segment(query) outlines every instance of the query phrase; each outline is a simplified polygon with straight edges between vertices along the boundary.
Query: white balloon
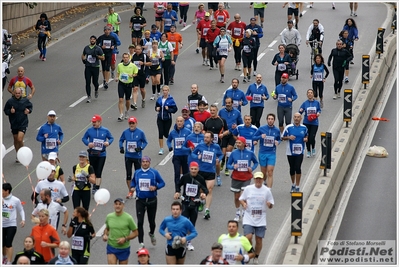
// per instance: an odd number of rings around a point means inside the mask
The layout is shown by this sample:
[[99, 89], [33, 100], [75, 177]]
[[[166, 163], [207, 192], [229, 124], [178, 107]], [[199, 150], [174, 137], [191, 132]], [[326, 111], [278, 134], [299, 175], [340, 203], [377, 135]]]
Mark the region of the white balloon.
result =
[[6, 146], [5, 148], [4, 144], [2, 144], [2, 158], [4, 158], [6, 154]]
[[101, 188], [96, 192], [94, 196], [94, 200], [95, 200], [97, 204], [101, 205], [105, 205], [109, 200], [110, 198], [110, 194], [108, 190], [104, 188]]
[[39, 180], [43, 180], [47, 178], [51, 173], [52, 169], [52, 165], [47, 161], [43, 161], [39, 163], [36, 168], [36, 174]]
[[28, 147], [24, 146], [20, 148], [17, 153], [17, 158], [21, 164], [27, 167], [31, 163], [33, 156], [32, 150]]

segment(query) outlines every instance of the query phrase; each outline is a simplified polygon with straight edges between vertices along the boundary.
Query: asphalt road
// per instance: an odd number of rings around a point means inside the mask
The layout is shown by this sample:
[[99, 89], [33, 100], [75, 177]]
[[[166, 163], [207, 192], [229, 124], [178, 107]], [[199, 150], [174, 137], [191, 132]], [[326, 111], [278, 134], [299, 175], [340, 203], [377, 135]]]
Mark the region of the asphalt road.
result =
[[[32, 205], [30, 201], [31, 187], [27, 174], [30, 173], [34, 185], [36, 180], [35, 168], [40, 161], [40, 145], [35, 139], [39, 127], [45, 122], [47, 112], [53, 108], [57, 113], [57, 121], [63, 128], [65, 137], [60, 153], [61, 164], [67, 176], [71, 174], [73, 165], [77, 164], [79, 151], [86, 148], [80, 140], [86, 129], [91, 126], [90, 119], [94, 113], [102, 114], [103, 126], [109, 128], [116, 140], [107, 150], [108, 154], [104, 170], [102, 187], [107, 188], [111, 193], [111, 202], [103, 206], [98, 206], [91, 217], [97, 232], [103, 226], [106, 214], [113, 211], [112, 199], [126, 196], [125, 173], [123, 156], [119, 153], [118, 140], [123, 130], [127, 128], [127, 122], [117, 122], [118, 113], [116, 83], [111, 82], [108, 91], [100, 90], [100, 96], [87, 105], [83, 99], [85, 95], [83, 71], [84, 67], [81, 62], [80, 56], [84, 46], [88, 44], [90, 35], [102, 35], [103, 21], [98, 21], [84, 27], [49, 47], [46, 62], [39, 61], [38, 54], [27, 56], [21, 64], [25, 69], [26, 75], [32, 79], [37, 91], [32, 101], [34, 106], [24, 144], [32, 149], [34, 156], [28, 170], [21, 165], [15, 163], [15, 150], [10, 151], [3, 159], [3, 171], [5, 179], [11, 182], [14, 187], [13, 193], [26, 202], [25, 211], [28, 219], [32, 210]], [[184, 28], [178, 27], [184, 38], [184, 47], [180, 53], [176, 67], [175, 84], [171, 86], [171, 92], [179, 107], [179, 113], [186, 101], [192, 83], [199, 84], [201, 94], [204, 94], [210, 103], [220, 103], [224, 92], [229, 85], [219, 83], [219, 72], [203, 66], [201, 55], [195, 54], [196, 40], [194, 25]], [[197, 264], [209, 253], [211, 244], [216, 241], [219, 235], [227, 232], [226, 222], [234, 216], [233, 194], [229, 191], [230, 178], [223, 176], [223, 186], [214, 188], [214, 197], [211, 209], [211, 219], [206, 221], [199, 217], [196, 225], [199, 235], [193, 242], [196, 252], [188, 252], [186, 259], [187, 264]], [[173, 167], [170, 160], [163, 165], [159, 164], [169, 155], [159, 156], [156, 126], [156, 115], [151, 101], [147, 100], [147, 108], [129, 112], [138, 118], [138, 127], [145, 131], [149, 144], [144, 153], [152, 158], [151, 166], [159, 170], [166, 182], [166, 187], [159, 191], [157, 226], [170, 212], [170, 204], [173, 199]], [[276, 206], [268, 212], [268, 229], [260, 258], [262, 262], [290, 206], [290, 181], [284, 143], [278, 148], [273, 191]], [[266, 10], [266, 21], [259, 56], [263, 55], [258, 64], [258, 73], [263, 74], [263, 81], [270, 93], [274, 85], [274, 67], [270, 64], [280, 42], [280, 34], [286, 25], [286, 9], [282, 9], [282, 3], [271, 3]], [[351, 65], [350, 82], [343, 88], [352, 88], [352, 83], [357, 77], [360, 70], [361, 54], [367, 54], [374, 43], [377, 31], [386, 17], [386, 8], [384, 4], [376, 3], [360, 3], [356, 21], [360, 30], [360, 41], [355, 44], [355, 65]], [[325, 29], [324, 57], [327, 58], [350, 11], [347, 3], [336, 3], [336, 10], [332, 10], [330, 3], [322, 4], [316, 3], [312, 9], [305, 8], [306, 12], [299, 22], [299, 29], [303, 39], [309, 26], [314, 18], [319, 18]], [[300, 98], [293, 104], [296, 111], [306, 98], [306, 90], [312, 85], [309, 76], [310, 49], [302, 41], [299, 65], [299, 79], [290, 81], [296, 89]], [[333, 101], [333, 79], [332, 72], [325, 85], [325, 104], [320, 121], [319, 132], [327, 131], [335, 118], [342, 118], [337, 112], [343, 101]], [[151, 254], [151, 262], [157, 264], [165, 264], [164, 250], [165, 239], [156, 232], [158, 243], [154, 248], [145, 235], [145, 242]], [[90, 264], [106, 264], [105, 243], [99, 239], [92, 242], [92, 253]], [[126, 51], [130, 40], [128, 21], [133, 12], [125, 12], [120, 14], [122, 18], [121, 35], [122, 44], [120, 51]], [[243, 21], [248, 22], [253, 13], [248, 4], [238, 3], [231, 3], [230, 14], [240, 13]], [[32, 226], [29, 220], [24, 228], [19, 228], [14, 243], [15, 252], [23, 249], [23, 238], [29, 234]], [[240, 72], [234, 70], [234, 56], [231, 52], [227, 61], [225, 81], [240, 76]], [[8, 150], [13, 145], [7, 117], [3, 116], [3, 142]], [[303, 182], [307, 177], [308, 171], [315, 159], [305, 159], [302, 166]], [[263, 122], [267, 113], [276, 111], [276, 102], [269, 100], [264, 110]], [[130, 200], [126, 205], [126, 211], [135, 217], [135, 204]], [[135, 262], [134, 252], [138, 246], [138, 240], [131, 241], [132, 255], [129, 262]], [[150, 25], [154, 22], [153, 11], [143, 13]], [[189, 19], [193, 18], [196, 4], [190, 4]], [[243, 114], [249, 114], [249, 105], [243, 108]], [[246, 92], [248, 86], [241, 83], [239, 87]], [[12, 67], [10, 77], [16, 74], [16, 67]], [[3, 98], [3, 104], [8, 99], [9, 95], [5, 92]], [[147, 92], [151, 92], [151, 86], [146, 86]], [[66, 207], [73, 209], [70, 201]], [[374, 14], [372, 21], [367, 14]], [[90, 209], [96, 207], [93, 200]], [[145, 223], [145, 233], [149, 224]]]

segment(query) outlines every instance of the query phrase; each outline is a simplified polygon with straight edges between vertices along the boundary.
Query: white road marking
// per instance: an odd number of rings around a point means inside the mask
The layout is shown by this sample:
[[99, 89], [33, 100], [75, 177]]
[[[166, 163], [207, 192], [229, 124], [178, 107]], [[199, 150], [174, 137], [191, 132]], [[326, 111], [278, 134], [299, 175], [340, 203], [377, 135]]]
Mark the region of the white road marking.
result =
[[185, 31], [186, 30], [190, 27], [192, 26], [192, 24], [188, 24], [187, 26], [182, 29], [181, 30], [181, 31]]
[[268, 45], [268, 48], [274, 47], [273, 46], [277, 41], [278, 40], [274, 40], [273, 42]]
[[87, 96], [84, 96], [82, 97], [70, 105], [69, 107], [74, 107], [81, 102], [87, 98]]
[[162, 166], [166, 164], [172, 157], [173, 155], [173, 151], [172, 151], [170, 152], [169, 152], [167, 156], [158, 164], [161, 165], [162, 165]]
[[15, 148], [13, 144], [11, 147], [6, 150], [6, 154], [7, 154], [13, 150], [15, 150], [13, 149]]
[[262, 52], [257, 58], [257, 61], [260, 61], [265, 54], [265, 53]]
[[96, 235], [96, 237], [101, 237], [102, 236], [104, 231], [106, 227], [105, 223], [97, 232]]

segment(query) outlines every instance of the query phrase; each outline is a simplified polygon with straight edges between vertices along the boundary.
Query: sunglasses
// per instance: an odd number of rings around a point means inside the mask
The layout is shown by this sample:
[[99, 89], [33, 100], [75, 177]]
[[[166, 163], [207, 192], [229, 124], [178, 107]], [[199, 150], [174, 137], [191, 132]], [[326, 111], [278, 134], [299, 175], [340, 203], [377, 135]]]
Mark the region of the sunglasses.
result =
[[133, 125], [137, 123], [133, 122], [129, 122], [129, 124], [133, 124]]

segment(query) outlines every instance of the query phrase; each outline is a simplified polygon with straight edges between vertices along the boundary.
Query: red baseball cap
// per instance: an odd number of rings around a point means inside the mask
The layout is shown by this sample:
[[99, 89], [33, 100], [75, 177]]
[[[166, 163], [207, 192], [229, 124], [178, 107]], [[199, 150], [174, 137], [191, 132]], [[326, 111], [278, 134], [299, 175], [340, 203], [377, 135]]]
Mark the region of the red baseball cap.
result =
[[146, 255], [150, 256], [149, 255], [149, 251], [145, 248], [143, 248], [137, 251], [137, 256]]
[[93, 122], [102, 121], [102, 117], [100, 115], [96, 114], [92, 117], [91, 121]]
[[137, 123], [137, 119], [134, 117], [130, 117], [128, 120], [129, 124], [131, 122]]
[[192, 161], [189, 166], [192, 167], [199, 167], [199, 164], [197, 162], [193, 161]]
[[246, 140], [245, 137], [241, 136], [237, 138], [237, 141], [241, 141], [242, 143], [246, 144]]
[[288, 73], [283, 73], [281, 77], [282, 78], [288, 79], [289, 77]]

